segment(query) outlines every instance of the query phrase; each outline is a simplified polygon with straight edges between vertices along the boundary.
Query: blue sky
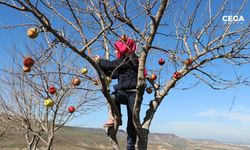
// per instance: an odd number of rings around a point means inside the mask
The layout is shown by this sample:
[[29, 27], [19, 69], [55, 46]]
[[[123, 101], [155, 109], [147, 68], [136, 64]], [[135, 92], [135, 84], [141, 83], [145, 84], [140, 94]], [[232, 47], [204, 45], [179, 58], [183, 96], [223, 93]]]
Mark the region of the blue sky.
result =
[[[227, 141], [246, 142], [250, 141], [250, 99], [250, 87], [244, 86], [240, 86], [226, 90], [216, 91], [203, 84], [199, 84], [198, 86], [192, 89], [183, 91], [183, 90], [176, 89], [172, 90], [162, 103], [157, 112], [152, 123], [151, 132], [172, 133], [176, 134], [182, 137], [197, 138], [211, 139]], [[32, 41], [28, 40], [27, 37], [23, 37], [26, 33], [24, 28], [18, 28], [9, 31], [0, 29], [0, 67], [6, 67], [9, 62], [7, 55], [3, 49], [8, 49], [11, 51], [11, 44], [14, 43], [20, 48], [24, 48], [26, 44], [32, 44]], [[107, 117], [107, 111], [106, 107], [103, 107], [97, 111], [77, 119], [70, 121], [68, 125], [87, 127], [94, 127], [101, 128]], [[1, 6], [0, 7], [0, 26], [14, 24], [27, 21], [22, 16], [14, 11]], [[227, 68], [227, 66], [219, 66], [222, 71], [231, 72], [232, 74], [232, 69], [242, 74], [250, 76], [250, 65], [242, 67], [237, 67]], [[125, 107], [122, 107], [124, 124], [121, 128], [125, 130], [126, 128], [126, 111]], [[244, 15], [245, 23], [249, 23], [249, 14], [246, 10], [242, 12], [243, 17]], [[192, 84], [188, 75], [182, 80], [180, 84]], [[152, 97], [151, 95], [145, 94], [143, 103], [147, 104]], [[235, 98], [235, 102], [230, 112], [229, 112], [234, 96]], [[152, 64], [157, 64], [158, 58], [152, 60]], [[142, 111], [146, 110], [148, 106], [144, 105], [142, 107]], [[250, 8], [249, 1], [246, 6]], [[236, 1], [231, 6], [237, 5]], [[212, 5], [217, 6], [217, 3], [212, 3]], [[158, 67], [156, 65], [152, 67]]]

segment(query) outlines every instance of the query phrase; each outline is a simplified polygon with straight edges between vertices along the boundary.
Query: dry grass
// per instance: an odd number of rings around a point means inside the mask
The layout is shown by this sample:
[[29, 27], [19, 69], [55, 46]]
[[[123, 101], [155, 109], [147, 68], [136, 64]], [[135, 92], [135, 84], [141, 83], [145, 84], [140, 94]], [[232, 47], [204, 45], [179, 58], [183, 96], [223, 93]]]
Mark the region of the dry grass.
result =
[[[56, 133], [56, 134], [53, 146], [53, 150], [110, 150], [112, 149], [109, 142], [109, 139], [107, 138], [103, 129], [83, 128], [64, 127]], [[196, 141], [184, 139], [176, 136], [172, 134], [150, 134], [149, 141], [148, 150], [250, 150], [249, 148], [240, 147], [236, 146], [228, 145], [216, 142], [200, 141]], [[26, 149], [25, 140], [23, 134], [19, 130], [15, 136], [8, 137], [7, 139], [0, 141], [0, 150], [22, 150]], [[118, 139], [123, 150], [126, 146], [126, 132], [122, 131], [118, 133]], [[44, 150], [44, 147], [41, 143], [38, 147], [38, 150]]]

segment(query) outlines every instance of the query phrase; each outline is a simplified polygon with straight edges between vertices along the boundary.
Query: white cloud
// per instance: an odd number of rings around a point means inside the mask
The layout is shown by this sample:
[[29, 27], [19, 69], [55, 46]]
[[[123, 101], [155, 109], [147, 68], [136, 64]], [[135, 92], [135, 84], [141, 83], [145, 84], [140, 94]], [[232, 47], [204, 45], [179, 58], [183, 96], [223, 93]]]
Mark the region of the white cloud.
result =
[[250, 110], [246, 108], [242, 107], [237, 107], [237, 108], [230, 112], [226, 111], [223, 111], [215, 109], [210, 109], [207, 111], [198, 113], [197, 115], [199, 116], [206, 117], [222, 119], [230, 120], [235, 121], [246, 122], [250, 122]]
[[177, 121], [166, 122], [161, 124], [157, 124], [157, 128], [156, 128], [159, 132], [163, 132], [174, 133], [182, 137], [201, 138], [206, 139], [210, 139], [226, 141], [232, 141], [236, 142], [249, 143], [250, 139], [250, 134], [249, 130], [250, 122], [250, 108], [240, 106], [236, 107], [236, 105], [229, 113], [228, 110], [210, 109], [206, 111], [196, 114], [192, 120], [186, 121]]
[[220, 140], [224, 141], [245, 142], [250, 142], [249, 125], [245, 124], [236, 124], [238, 125], [233, 124], [223, 123], [211, 122], [191, 121], [174, 121], [176, 122], [171, 122], [165, 125], [165, 129], [169, 130], [166, 132], [174, 133], [182, 137], [189, 137], [194, 138], [209, 139]]

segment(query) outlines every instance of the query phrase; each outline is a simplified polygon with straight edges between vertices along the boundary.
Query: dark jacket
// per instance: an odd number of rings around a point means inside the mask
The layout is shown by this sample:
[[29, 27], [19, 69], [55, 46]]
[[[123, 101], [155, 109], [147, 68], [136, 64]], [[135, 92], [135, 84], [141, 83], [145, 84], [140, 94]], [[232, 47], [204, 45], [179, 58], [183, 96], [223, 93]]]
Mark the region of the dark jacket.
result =
[[112, 61], [107, 60], [103, 59], [100, 59], [99, 64], [102, 69], [107, 76], [111, 76], [113, 80], [114, 79], [118, 79], [118, 84], [113, 87], [115, 88], [113, 89], [118, 90], [135, 89], [136, 87], [137, 82], [138, 66], [138, 57], [134, 54], [130, 55], [128, 55]]

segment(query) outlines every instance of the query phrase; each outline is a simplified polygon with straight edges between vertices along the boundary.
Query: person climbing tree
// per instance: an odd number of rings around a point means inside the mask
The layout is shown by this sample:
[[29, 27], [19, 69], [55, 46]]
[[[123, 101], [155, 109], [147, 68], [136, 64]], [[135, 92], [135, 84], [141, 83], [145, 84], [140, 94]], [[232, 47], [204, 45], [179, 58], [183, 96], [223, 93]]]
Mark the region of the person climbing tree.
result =
[[[127, 105], [127, 114], [128, 118], [127, 125], [127, 150], [134, 150], [136, 141], [136, 132], [134, 127], [133, 122], [132, 116], [136, 93], [137, 76], [138, 70], [138, 58], [135, 53], [136, 45], [134, 40], [124, 35], [119, 40], [115, 42], [114, 46], [117, 59], [111, 61], [103, 59], [99, 56], [95, 56], [95, 60], [97, 61], [101, 68], [107, 76], [111, 76], [112, 79], [118, 79], [118, 83], [114, 87], [114, 91], [111, 95], [112, 100], [114, 100], [117, 107], [121, 116], [122, 116], [121, 111], [121, 104]], [[114, 124], [114, 119], [112, 116], [104, 125], [104, 127], [112, 127]], [[119, 123], [119, 125], [123, 124], [122, 123], [121, 117]]]

